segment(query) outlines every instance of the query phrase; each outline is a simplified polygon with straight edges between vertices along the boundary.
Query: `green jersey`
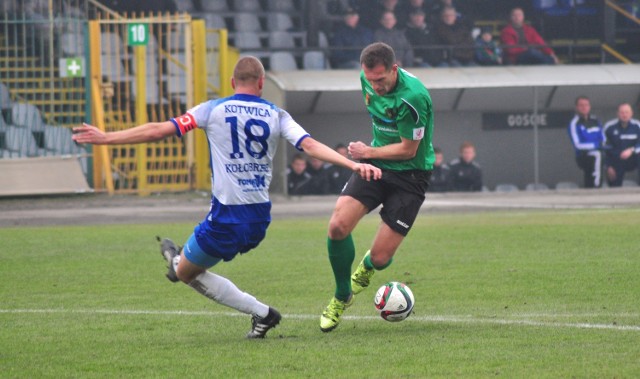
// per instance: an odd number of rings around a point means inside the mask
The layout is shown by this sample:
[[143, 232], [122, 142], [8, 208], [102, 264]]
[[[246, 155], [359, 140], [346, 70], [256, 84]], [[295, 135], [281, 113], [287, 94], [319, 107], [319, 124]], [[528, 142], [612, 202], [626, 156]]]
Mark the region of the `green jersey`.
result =
[[432, 170], [435, 159], [432, 143], [433, 128], [434, 124], [432, 102], [428, 91], [422, 83], [415, 76], [399, 67], [396, 87], [390, 92], [382, 96], [376, 94], [361, 70], [360, 76], [364, 101], [368, 111], [372, 119], [373, 139], [371, 146], [378, 147], [401, 142], [401, 137], [410, 140], [421, 140], [415, 157], [408, 160], [384, 160], [376, 159], [371, 162], [380, 168], [397, 171], [414, 170]]

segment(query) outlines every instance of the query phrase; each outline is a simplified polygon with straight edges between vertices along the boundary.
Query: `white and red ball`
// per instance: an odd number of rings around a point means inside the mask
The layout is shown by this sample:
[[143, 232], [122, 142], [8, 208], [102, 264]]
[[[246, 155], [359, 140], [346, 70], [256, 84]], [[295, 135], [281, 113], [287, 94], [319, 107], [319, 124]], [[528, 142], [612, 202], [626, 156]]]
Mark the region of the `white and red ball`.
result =
[[397, 322], [406, 319], [412, 312], [415, 301], [414, 295], [409, 287], [403, 283], [399, 282], [388, 282], [379, 288], [376, 293], [374, 300], [374, 304], [376, 308], [380, 313], [380, 316], [384, 319], [391, 322]]

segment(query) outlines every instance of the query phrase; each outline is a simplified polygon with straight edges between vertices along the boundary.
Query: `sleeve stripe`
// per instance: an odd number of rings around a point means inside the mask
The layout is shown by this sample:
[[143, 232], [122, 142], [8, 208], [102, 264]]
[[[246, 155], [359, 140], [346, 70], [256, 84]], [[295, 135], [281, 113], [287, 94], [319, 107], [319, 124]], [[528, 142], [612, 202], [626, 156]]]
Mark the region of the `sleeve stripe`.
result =
[[418, 125], [420, 120], [420, 118], [419, 114], [415, 108], [415, 107], [410, 104], [406, 99], [402, 98], [401, 99], [402, 101], [410, 107], [411, 114], [412, 114], [415, 121], [415, 124]]
[[182, 135], [179, 127], [177, 121], [176, 123], [175, 119], [171, 118], [170, 121], [172, 122], [176, 129], [176, 134], [178, 137], [182, 137]]
[[305, 134], [296, 142], [295, 147], [297, 150], [302, 151], [304, 150], [300, 147], [301, 143], [305, 138], [310, 137], [310, 135], [309, 134]]

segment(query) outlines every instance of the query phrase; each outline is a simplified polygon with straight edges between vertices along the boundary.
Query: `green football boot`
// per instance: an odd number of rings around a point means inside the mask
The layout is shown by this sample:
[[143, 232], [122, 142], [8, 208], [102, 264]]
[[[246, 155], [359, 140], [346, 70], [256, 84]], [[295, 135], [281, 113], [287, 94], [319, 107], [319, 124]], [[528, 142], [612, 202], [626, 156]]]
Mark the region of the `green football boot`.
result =
[[342, 301], [333, 296], [329, 304], [325, 309], [322, 314], [320, 320], [320, 328], [322, 332], [329, 332], [336, 328], [340, 322], [340, 318], [346, 308], [348, 308], [353, 302], [353, 295], [351, 295], [347, 301]]
[[352, 294], [357, 295], [368, 287], [371, 279], [375, 272], [374, 268], [370, 270], [364, 266], [364, 259], [371, 253], [368, 251], [363, 258], [352, 275], [351, 280]]

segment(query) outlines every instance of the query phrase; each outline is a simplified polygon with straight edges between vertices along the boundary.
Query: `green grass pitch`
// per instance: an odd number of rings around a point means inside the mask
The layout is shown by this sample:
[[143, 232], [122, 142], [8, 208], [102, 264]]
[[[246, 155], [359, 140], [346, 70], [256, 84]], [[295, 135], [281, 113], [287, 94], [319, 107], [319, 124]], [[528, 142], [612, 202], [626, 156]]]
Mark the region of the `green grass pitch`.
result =
[[[144, 378], [148, 377], [279, 378], [461, 378], [631, 378], [640, 376], [640, 209], [612, 210], [563, 210], [425, 214], [420, 217], [389, 268], [374, 275], [372, 287], [358, 297], [335, 332], [324, 334], [319, 331], [319, 315], [333, 293], [333, 279], [326, 252], [326, 218], [275, 219], [263, 244], [256, 250], [213, 269], [234, 281], [240, 288], [282, 311], [284, 321], [263, 340], [243, 339], [250, 326], [249, 317], [208, 301], [186, 286], [167, 282], [155, 235], [167, 236], [182, 244], [195, 224], [176, 224], [0, 228], [0, 378]], [[391, 279], [408, 283], [417, 299], [413, 315], [401, 323], [388, 323], [377, 316], [372, 299], [378, 286]], [[374, 214], [366, 217], [354, 233], [357, 250], [356, 264], [368, 247], [380, 219]]]

